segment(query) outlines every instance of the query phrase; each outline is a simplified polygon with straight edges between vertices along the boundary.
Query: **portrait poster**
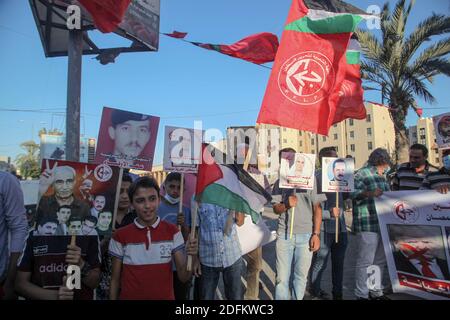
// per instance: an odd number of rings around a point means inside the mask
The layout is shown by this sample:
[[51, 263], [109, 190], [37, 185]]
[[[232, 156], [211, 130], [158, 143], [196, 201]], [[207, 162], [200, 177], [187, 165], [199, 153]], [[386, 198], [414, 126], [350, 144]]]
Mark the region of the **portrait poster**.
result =
[[57, 235], [64, 236], [74, 234], [78, 236], [88, 235], [101, 236], [110, 236], [112, 232], [115, 202], [118, 184], [120, 180], [120, 168], [109, 166], [105, 164], [92, 164], [44, 159], [42, 163], [42, 169], [39, 184], [38, 206], [36, 214], [34, 235]]
[[354, 192], [354, 158], [337, 158], [324, 157], [322, 160], [322, 192]]
[[387, 192], [375, 200], [376, 208], [390, 277], [394, 292], [408, 293], [426, 299], [438, 300], [443, 299], [450, 300], [450, 253], [449, 249], [450, 213], [450, 194], [441, 194], [433, 190], [422, 190], [418, 191], [409, 191]]
[[316, 155], [312, 154], [287, 152], [282, 152], [280, 167], [280, 188], [312, 190], [314, 188], [315, 174], [315, 163]]
[[95, 161], [97, 163], [104, 163], [111, 166], [118, 166], [124, 168], [151, 171], [153, 161], [160, 117], [158, 117], [122, 110], [105, 107], [103, 109], [98, 139]]
[[450, 148], [450, 112], [439, 115], [433, 117], [433, 121], [435, 132], [436, 138], [436, 142], [439, 148], [441, 149], [445, 149]]
[[203, 138], [203, 131], [191, 129], [168, 126], [165, 127], [164, 142], [164, 151], [163, 170], [169, 172], [192, 173], [198, 173], [198, 164], [200, 163], [201, 149]]

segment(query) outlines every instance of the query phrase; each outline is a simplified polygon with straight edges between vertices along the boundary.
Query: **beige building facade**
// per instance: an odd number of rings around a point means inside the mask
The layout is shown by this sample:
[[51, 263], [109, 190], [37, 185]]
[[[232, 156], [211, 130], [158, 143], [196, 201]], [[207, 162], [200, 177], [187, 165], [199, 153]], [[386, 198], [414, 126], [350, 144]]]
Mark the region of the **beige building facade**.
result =
[[417, 126], [409, 126], [408, 131], [410, 145], [417, 143], [425, 145], [429, 151], [428, 161], [433, 165], [438, 167], [442, 166], [442, 163], [438, 148], [436, 141], [436, 137], [432, 118], [422, 118], [417, 121]]

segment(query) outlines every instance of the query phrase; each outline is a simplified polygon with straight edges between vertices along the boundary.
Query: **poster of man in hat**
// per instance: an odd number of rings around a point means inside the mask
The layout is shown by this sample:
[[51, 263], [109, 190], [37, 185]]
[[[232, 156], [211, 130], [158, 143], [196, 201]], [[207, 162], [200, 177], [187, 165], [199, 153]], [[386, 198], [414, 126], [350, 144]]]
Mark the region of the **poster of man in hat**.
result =
[[98, 139], [98, 143], [95, 160], [98, 163], [104, 163], [109, 165], [132, 169], [151, 171], [153, 160], [160, 117], [156, 117], [132, 112], [104, 107], [102, 113], [102, 117]]

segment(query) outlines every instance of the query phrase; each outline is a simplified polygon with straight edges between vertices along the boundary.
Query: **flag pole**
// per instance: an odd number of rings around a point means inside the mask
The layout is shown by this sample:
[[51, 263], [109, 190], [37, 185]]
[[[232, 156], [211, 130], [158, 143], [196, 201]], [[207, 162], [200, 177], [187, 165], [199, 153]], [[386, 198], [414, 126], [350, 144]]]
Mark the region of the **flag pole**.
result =
[[[195, 230], [196, 226], [197, 214], [198, 205], [197, 201], [194, 201], [193, 203], [193, 207], [191, 211], [191, 224], [190, 239], [194, 239], [195, 237]], [[192, 257], [193, 256], [189, 255], [187, 257], [187, 271], [192, 271]]]
[[115, 230], [116, 221], [117, 217], [118, 205], [120, 197], [120, 191], [122, 182], [123, 174], [123, 167], [120, 167], [119, 174], [119, 178], [118, 183], [116, 187], [116, 191], [115, 198], [113, 214], [112, 230]]
[[295, 207], [292, 207], [291, 210], [291, 216], [290, 231], [290, 239], [292, 239], [293, 233], [294, 216], [295, 214]]
[[[339, 216], [337, 217], [335, 217], [335, 243], [338, 243], [338, 239], [339, 225]], [[339, 193], [340, 192], [336, 191], [336, 206], [338, 209], [340, 214], [339, 203]]]
[[[184, 174], [182, 171], [181, 176], [180, 189], [179, 206], [179, 210], [178, 215], [182, 215], [183, 213], [183, 205], [184, 187]], [[178, 225], [178, 229], [181, 230], [182, 225]]]

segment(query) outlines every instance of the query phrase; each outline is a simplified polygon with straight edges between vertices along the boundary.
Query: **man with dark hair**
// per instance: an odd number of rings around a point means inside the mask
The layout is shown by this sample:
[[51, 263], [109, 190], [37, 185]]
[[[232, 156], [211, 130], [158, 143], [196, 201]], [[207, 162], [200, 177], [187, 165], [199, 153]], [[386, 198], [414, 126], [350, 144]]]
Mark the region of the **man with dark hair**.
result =
[[98, 234], [96, 230], [95, 229], [97, 222], [98, 221], [96, 217], [92, 216], [88, 216], [84, 218], [82, 225], [81, 234], [84, 235], [92, 235], [97, 236]]
[[450, 149], [442, 150], [442, 157], [443, 167], [437, 171], [428, 173], [423, 182], [421, 189], [428, 190], [432, 189], [437, 191], [443, 194], [447, 194], [450, 188]]
[[146, 115], [115, 109], [113, 109], [111, 113], [111, 125], [108, 129], [109, 136], [114, 142], [113, 155], [116, 161], [119, 160], [123, 160], [131, 164], [138, 158], [150, 140], [150, 117]]
[[46, 236], [55, 235], [58, 225], [58, 221], [56, 218], [49, 216], [44, 216], [37, 222], [36, 229], [33, 234], [34, 235]]
[[132, 223], [136, 217], [135, 213], [131, 209], [130, 201], [128, 193], [129, 188], [133, 182], [132, 177], [127, 173], [123, 173], [122, 180], [120, 190], [119, 200], [115, 222], [115, 229], [125, 226]]
[[[321, 285], [322, 275], [327, 266], [328, 258], [331, 253], [332, 273], [332, 292], [334, 300], [343, 300], [343, 278], [345, 253], [347, 246], [347, 233], [345, 219], [343, 212], [343, 193], [339, 192], [339, 207], [336, 207], [336, 192], [325, 192], [326, 200], [322, 204], [323, 209], [322, 213], [321, 236], [321, 240], [320, 249], [314, 254], [310, 271], [311, 281], [310, 292], [313, 297], [319, 299], [329, 299], [328, 294], [321, 289]], [[337, 157], [338, 155], [334, 147], [328, 147], [320, 150], [319, 155], [320, 166], [324, 157]], [[322, 194], [322, 168], [316, 171], [317, 192]], [[339, 218], [339, 241], [335, 243], [336, 222], [336, 218]]]
[[375, 203], [375, 198], [379, 197], [386, 191], [390, 190], [386, 177], [386, 173], [390, 167], [391, 161], [387, 150], [380, 148], [376, 148], [370, 155], [366, 166], [360, 169], [355, 175], [355, 189], [351, 196], [353, 200], [353, 212], [352, 231], [356, 233], [357, 241], [359, 245], [357, 253], [355, 275], [356, 286], [355, 287], [355, 295], [359, 300], [376, 299], [385, 299], [383, 291], [383, 283], [378, 284], [373, 288], [369, 288], [368, 283], [368, 266], [377, 265], [380, 269], [380, 277], [384, 280], [382, 275], [386, 268], [386, 261], [378, 220]]
[[82, 235], [81, 230], [82, 232], [82, 222], [83, 218], [79, 216], [73, 215], [72, 214], [67, 223], [68, 227], [68, 235]]
[[92, 204], [92, 207], [90, 211], [90, 214], [98, 219], [99, 215], [99, 213], [103, 211], [106, 205], [106, 199], [105, 195], [98, 194], [100, 195], [94, 195], [94, 200]]
[[[160, 190], [156, 181], [150, 177], [142, 177], [133, 182], [129, 189], [129, 197], [137, 215], [133, 223], [117, 230], [110, 242], [109, 251], [112, 256], [112, 271], [110, 293], [110, 300], [122, 299], [145, 300], [174, 300], [172, 262], [175, 262], [177, 273], [180, 281], [186, 282], [192, 277], [192, 271], [187, 271], [185, 256], [183, 252], [185, 245], [183, 236], [176, 226], [161, 220], [157, 215], [160, 199]], [[186, 244], [186, 254], [196, 256], [198, 251], [196, 239], [189, 239]]]
[[71, 207], [67, 205], [62, 205], [64, 206], [59, 207], [57, 212], [56, 213], [57, 218], [58, 222], [58, 226], [55, 235], [67, 235], [67, 223], [71, 215]]
[[438, 168], [432, 165], [427, 161], [428, 155], [428, 151], [427, 147], [421, 144], [414, 144], [410, 147], [409, 154], [409, 162], [401, 164], [394, 173], [389, 173], [391, 188], [393, 191], [406, 190], [417, 190], [421, 188], [423, 181], [427, 174], [438, 171]]
[[332, 165], [333, 174], [333, 178], [331, 181], [338, 183], [342, 183], [342, 184], [346, 182], [344, 179], [345, 177], [346, 168], [346, 164], [344, 159], [338, 159], [334, 161]]

